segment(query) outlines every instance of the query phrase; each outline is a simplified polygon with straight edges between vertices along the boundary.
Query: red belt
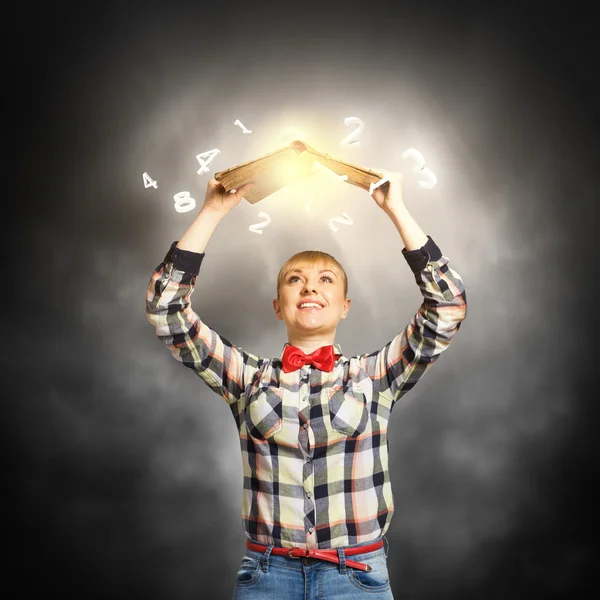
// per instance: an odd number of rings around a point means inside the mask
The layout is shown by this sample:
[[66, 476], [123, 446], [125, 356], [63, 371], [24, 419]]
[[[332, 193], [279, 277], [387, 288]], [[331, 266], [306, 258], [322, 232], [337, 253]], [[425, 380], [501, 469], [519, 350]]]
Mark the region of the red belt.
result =
[[[339, 556], [336, 549], [323, 549], [325, 550], [314, 549], [273, 547], [271, 554], [276, 555], [286, 556], [290, 558], [314, 558], [339, 564]], [[371, 552], [380, 549], [383, 545], [383, 540], [371, 544], [358, 547], [354, 547], [344, 548], [344, 555], [347, 556]], [[372, 569], [369, 565], [351, 560], [347, 560], [345, 564], [349, 567], [366, 571], [371, 571]], [[266, 546], [253, 543], [247, 540], [246, 544], [248, 549], [263, 553], [267, 550]]]

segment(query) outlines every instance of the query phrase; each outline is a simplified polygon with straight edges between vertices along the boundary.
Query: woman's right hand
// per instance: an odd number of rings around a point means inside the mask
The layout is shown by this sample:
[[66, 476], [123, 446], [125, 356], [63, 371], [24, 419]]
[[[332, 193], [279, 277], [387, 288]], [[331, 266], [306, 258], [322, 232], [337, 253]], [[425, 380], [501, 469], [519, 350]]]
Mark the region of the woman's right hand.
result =
[[208, 183], [204, 202], [203, 209], [213, 210], [223, 215], [227, 214], [236, 206], [240, 203], [244, 196], [244, 194], [254, 186], [253, 182], [248, 183], [243, 185], [233, 193], [227, 192], [222, 184], [213, 178]]

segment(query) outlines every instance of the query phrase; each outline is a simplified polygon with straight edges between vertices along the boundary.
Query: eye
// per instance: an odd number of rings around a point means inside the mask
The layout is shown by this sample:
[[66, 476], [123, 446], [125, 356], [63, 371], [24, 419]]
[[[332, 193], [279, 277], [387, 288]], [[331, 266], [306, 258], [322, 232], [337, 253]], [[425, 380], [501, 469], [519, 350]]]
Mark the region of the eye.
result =
[[[322, 277], [321, 275], [321, 279], [328, 279], [330, 283], [333, 283], [333, 279], [332, 277], [327, 275], [323, 275]], [[287, 281], [288, 283], [292, 283], [294, 279], [300, 279], [299, 276], [290, 276]]]

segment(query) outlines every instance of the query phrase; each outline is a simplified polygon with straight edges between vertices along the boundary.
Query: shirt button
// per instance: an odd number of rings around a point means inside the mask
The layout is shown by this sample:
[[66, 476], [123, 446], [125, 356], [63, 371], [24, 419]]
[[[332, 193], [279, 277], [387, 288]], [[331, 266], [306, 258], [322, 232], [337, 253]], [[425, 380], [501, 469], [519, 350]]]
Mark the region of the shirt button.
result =
[[307, 496], [309, 499], [313, 496], [312, 495], [310, 492], [307, 492]]
[[305, 424], [304, 422], [303, 427], [305, 430], [308, 426], [308, 424], [306, 423]]
[[310, 535], [311, 534], [314, 532], [314, 528], [312, 527], [310, 527], [308, 531], [309, 531]]
[[307, 457], [306, 462], [309, 463], [311, 462], [311, 457]]

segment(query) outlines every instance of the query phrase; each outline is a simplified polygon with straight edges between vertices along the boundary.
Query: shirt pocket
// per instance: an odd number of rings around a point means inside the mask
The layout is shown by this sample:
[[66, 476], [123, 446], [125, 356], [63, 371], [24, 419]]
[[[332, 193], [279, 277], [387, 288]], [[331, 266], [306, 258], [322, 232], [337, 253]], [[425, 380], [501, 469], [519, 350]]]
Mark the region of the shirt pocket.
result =
[[361, 388], [357, 383], [351, 383], [334, 386], [328, 390], [328, 412], [332, 430], [346, 437], [356, 437], [364, 433], [367, 428], [369, 421], [369, 414], [367, 408], [367, 399], [365, 394]]
[[247, 423], [250, 435], [257, 439], [270, 439], [281, 430], [283, 421], [283, 389], [275, 387], [263, 386], [255, 390], [250, 397], [247, 409]]

